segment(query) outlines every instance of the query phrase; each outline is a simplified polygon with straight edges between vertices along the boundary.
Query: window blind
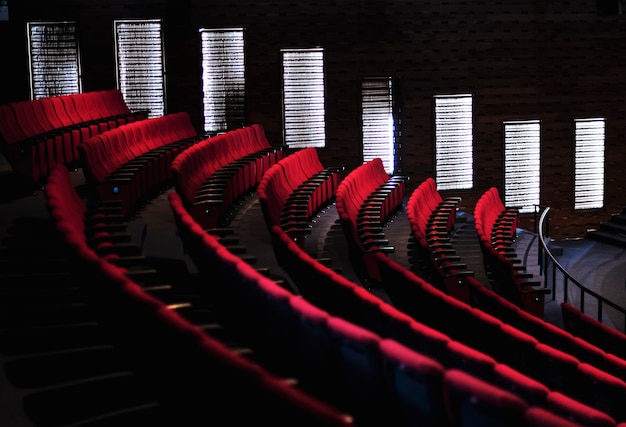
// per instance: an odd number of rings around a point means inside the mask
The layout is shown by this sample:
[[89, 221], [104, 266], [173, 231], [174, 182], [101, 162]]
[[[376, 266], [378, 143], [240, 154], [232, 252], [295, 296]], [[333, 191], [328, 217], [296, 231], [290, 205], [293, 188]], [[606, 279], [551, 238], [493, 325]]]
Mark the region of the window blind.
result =
[[604, 204], [604, 173], [605, 125], [605, 119], [601, 118], [575, 119], [575, 157], [574, 162], [575, 166], [574, 181], [574, 209], [582, 209], [601, 208]]
[[131, 110], [149, 110], [149, 117], [155, 117], [165, 114], [165, 72], [161, 25], [161, 20], [118, 20], [114, 22], [115, 30], [117, 70], [117, 82], [127, 104]]
[[394, 87], [392, 78], [386, 77], [384, 78], [369, 78], [362, 80], [361, 90], [362, 102], [362, 135], [363, 163], [367, 162], [375, 158], [381, 158], [385, 169], [388, 174], [393, 174], [395, 170], [395, 146], [396, 142], [393, 93]]
[[325, 96], [324, 63], [323, 49], [319, 48], [309, 49], [282, 49], [283, 79], [283, 105], [284, 127], [284, 143], [292, 148], [325, 147]]
[[27, 24], [28, 38], [31, 99], [38, 99], [48, 97], [80, 93], [81, 89], [80, 61], [77, 32], [76, 22], [30, 22]]
[[435, 178], [438, 190], [463, 189], [473, 188], [473, 138], [472, 95], [465, 94], [457, 95], [438, 95], [434, 96], [435, 108]]
[[540, 204], [540, 120], [531, 120], [527, 121], [504, 121], [504, 161], [505, 175], [504, 202], [506, 206], [518, 208], [520, 213], [534, 212], [535, 206]]
[[245, 74], [244, 51], [244, 29], [201, 29], [202, 73], [204, 125], [205, 131], [209, 133], [217, 133], [244, 126], [245, 122]]

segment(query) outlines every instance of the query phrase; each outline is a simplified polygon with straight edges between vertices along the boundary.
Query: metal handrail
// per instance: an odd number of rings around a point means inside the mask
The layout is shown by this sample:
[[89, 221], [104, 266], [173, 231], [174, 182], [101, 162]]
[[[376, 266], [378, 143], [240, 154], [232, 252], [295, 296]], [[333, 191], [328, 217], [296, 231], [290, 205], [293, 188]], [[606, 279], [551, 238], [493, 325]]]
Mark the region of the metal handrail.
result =
[[603, 309], [605, 305], [614, 309], [623, 315], [624, 319], [624, 327], [626, 331], [626, 308], [622, 307], [588, 288], [572, 277], [568, 272], [556, 259], [550, 250], [546, 242], [547, 232], [547, 226], [549, 223], [548, 215], [550, 210], [550, 206], [540, 206], [541, 212], [538, 223], [536, 222], [540, 245], [539, 250], [539, 256], [541, 271], [546, 277], [546, 286], [548, 286], [548, 259], [551, 263], [552, 269], [552, 299], [555, 300], [556, 296], [556, 276], [557, 270], [561, 272], [563, 276], [563, 296], [564, 302], [568, 303], [568, 291], [570, 283], [578, 288], [580, 292], [580, 300], [578, 308], [581, 312], [585, 313], [585, 295], [593, 297], [597, 303], [597, 310], [596, 319], [601, 322], [603, 318]]

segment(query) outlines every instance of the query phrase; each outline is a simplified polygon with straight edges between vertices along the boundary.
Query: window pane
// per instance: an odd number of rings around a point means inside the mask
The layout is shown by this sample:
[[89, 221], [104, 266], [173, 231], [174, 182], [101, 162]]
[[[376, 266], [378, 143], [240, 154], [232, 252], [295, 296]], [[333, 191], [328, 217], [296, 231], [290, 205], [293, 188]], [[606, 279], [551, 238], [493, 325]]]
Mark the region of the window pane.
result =
[[202, 73], [204, 116], [204, 126], [205, 132], [216, 133], [245, 126], [245, 78], [244, 55], [244, 29], [200, 29], [202, 48]]
[[473, 152], [472, 95], [462, 94], [464, 95], [435, 96], [435, 133], [436, 181], [438, 190], [459, 189], [469, 189], [473, 187]]
[[393, 110], [393, 86], [391, 78], [375, 78], [362, 80], [362, 115], [363, 159], [364, 163], [378, 157], [382, 159], [387, 174], [393, 174], [395, 169], [395, 132]]
[[129, 108], [134, 111], [141, 110], [149, 110], [149, 117], [156, 117], [164, 114], [165, 107], [164, 94], [165, 90], [164, 63], [162, 44], [161, 20], [136, 20], [134, 21], [115, 21], [117, 72], [118, 86], [122, 93]]
[[520, 213], [534, 212], [535, 208], [540, 202], [540, 123], [537, 119], [532, 121], [504, 122], [505, 154], [505, 198], [504, 202], [507, 207], [514, 207], [519, 209]]
[[283, 104], [284, 126], [284, 143], [292, 148], [325, 147], [325, 93], [323, 49], [296, 49], [294, 50], [282, 50], [283, 66]]
[[80, 64], [76, 24], [72, 22], [51, 22], [47, 23], [27, 23], [31, 87], [31, 99], [81, 93]]
[[604, 197], [604, 155], [605, 133], [605, 119], [601, 118], [593, 119], [576, 119], [575, 124], [575, 192], [574, 209], [582, 209], [599, 208], [603, 207]]

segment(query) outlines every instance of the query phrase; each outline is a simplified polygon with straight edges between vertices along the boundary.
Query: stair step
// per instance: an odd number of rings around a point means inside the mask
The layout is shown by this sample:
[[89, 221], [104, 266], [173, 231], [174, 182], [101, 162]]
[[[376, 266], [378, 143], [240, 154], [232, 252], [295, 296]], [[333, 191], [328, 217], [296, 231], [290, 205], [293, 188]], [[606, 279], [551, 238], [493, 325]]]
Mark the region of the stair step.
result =
[[622, 224], [616, 221], [606, 221], [599, 224], [598, 230], [606, 231], [607, 232], [621, 235], [626, 236], [626, 224]]
[[219, 237], [218, 239], [219, 243], [225, 246], [238, 245], [239, 243], [239, 238], [237, 237]]
[[231, 253], [236, 254], [245, 254], [248, 250], [247, 246], [243, 245], [225, 245], [226, 249], [228, 249]]
[[612, 214], [610, 218], [610, 222], [615, 222], [617, 223], [626, 225], [626, 212], [622, 212], [624, 213], [620, 213]]
[[611, 244], [626, 248], [626, 236], [614, 233], [599, 229], [589, 230], [586, 235], [587, 238], [602, 242]]
[[234, 229], [229, 227], [214, 227], [216, 228], [207, 229], [206, 231], [211, 235], [223, 237], [231, 235], [234, 233]]

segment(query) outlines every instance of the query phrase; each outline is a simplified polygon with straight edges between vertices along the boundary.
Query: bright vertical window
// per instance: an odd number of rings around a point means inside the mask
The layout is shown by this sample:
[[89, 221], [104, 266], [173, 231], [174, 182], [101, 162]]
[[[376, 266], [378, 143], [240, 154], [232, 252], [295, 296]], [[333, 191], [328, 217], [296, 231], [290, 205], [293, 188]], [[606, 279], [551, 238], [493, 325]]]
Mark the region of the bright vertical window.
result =
[[143, 110], [149, 110], [149, 118], [165, 115], [165, 66], [163, 46], [161, 19], [153, 20], [118, 20], [114, 22], [116, 56], [117, 64], [117, 84], [129, 108], [134, 111]]
[[284, 143], [292, 148], [317, 147], [324, 147], [326, 138], [325, 129], [325, 88], [324, 65], [324, 51], [320, 48], [312, 48], [308, 49], [282, 49], [283, 79], [283, 108], [284, 130]]
[[202, 56], [202, 75], [203, 97], [204, 129], [207, 133], [217, 133], [244, 126], [245, 122], [245, 72], [244, 49], [244, 30], [240, 28], [232, 29], [200, 29]]
[[526, 213], [533, 212], [540, 202], [540, 120], [529, 120], [527, 121], [504, 121], [504, 176], [505, 180], [504, 197], [505, 206], [518, 208], [520, 213]]
[[362, 80], [361, 92], [362, 104], [362, 129], [363, 163], [367, 162], [377, 157], [382, 159], [387, 174], [394, 174], [395, 168], [396, 128], [394, 114], [394, 86], [392, 78], [386, 77], [384, 78], [369, 78]]
[[31, 99], [38, 99], [48, 97], [80, 93], [81, 87], [80, 59], [76, 22], [29, 22], [27, 26], [28, 38], [29, 60]]
[[452, 190], [469, 189], [473, 187], [473, 97], [469, 94], [460, 94], [458, 95], [438, 95], [434, 96], [435, 110], [435, 178], [438, 190]]
[[605, 119], [601, 118], [575, 119], [575, 157], [574, 162], [575, 168], [574, 181], [574, 209], [584, 209], [601, 208], [604, 204], [604, 181]]

